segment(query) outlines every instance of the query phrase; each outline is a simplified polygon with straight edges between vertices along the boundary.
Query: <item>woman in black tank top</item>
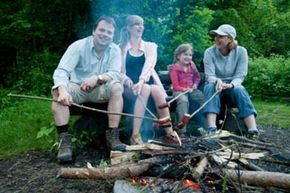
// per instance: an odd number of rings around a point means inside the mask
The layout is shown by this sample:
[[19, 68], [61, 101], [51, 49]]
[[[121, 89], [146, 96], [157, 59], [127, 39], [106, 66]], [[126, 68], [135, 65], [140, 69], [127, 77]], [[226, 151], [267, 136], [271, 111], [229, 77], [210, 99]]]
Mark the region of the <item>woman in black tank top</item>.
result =
[[[123, 83], [124, 81], [124, 106], [126, 111], [126, 107], [132, 106], [133, 113], [138, 116], [144, 116], [145, 110], [149, 97], [152, 97], [156, 107], [160, 106], [166, 102], [165, 97], [166, 97], [166, 93], [154, 68], [156, 64], [157, 54], [157, 45], [151, 42], [147, 42], [142, 39], [144, 28], [144, 21], [140, 16], [134, 15], [129, 15], [126, 19], [126, 25], [122, 28], [120, 36], [120, 45], [123, 56], [122, 72], [124, 76]], [[179, 143], [179, 138], [176, 132], [172, 128], [169, 109], [167, 108], [160, 109], [156, 108], [159, 118], [159, 127], [164, 129], [166, 134], [165, 139], [167, 143]], [[145, 137], [140, 135], [140, 130], [144, 119], [134, 118], [133, 123], [132, 135], [130, 139], [130, 145], [142, 144]]]

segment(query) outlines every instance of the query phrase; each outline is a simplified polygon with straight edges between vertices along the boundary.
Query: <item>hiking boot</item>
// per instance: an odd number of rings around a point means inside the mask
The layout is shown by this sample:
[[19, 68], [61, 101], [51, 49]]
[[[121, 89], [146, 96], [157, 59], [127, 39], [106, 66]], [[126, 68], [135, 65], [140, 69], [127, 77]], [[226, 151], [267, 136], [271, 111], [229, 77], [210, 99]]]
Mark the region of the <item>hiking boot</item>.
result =
[[122, 143], [119, 138], [119, 129], [108, 129], [110, 130], [106, 130], [106, 140], [107, 146], [110, 150], [117, 151], [115, 150], [119, 151], [123, 151], [126, 150], [126, 144]]
[[144, 143], [142, 140], [141, 136], [139, 135], [141, 134], [135, 134], [137, 135], [132, 135], [131, 139], [130, 140], [130, 144], [133, 145], [139, 145]]
[[62, 162], [67, 162], [72, 160], [72, 153], [71, 138], [67, 131], [59, 134], [59, 143], [58, 150], [57, 159], [59, 163]]

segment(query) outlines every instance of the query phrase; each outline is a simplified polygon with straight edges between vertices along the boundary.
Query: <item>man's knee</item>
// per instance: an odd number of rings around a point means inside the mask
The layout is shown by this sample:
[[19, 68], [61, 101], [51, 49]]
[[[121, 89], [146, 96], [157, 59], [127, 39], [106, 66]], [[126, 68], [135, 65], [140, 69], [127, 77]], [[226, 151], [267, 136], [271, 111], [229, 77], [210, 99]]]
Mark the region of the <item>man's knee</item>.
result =
[[117, 82], [113, 84], [111, 88], [111, 92], [110, 92], [111, 94], [109, 95], [114, 96], [122, 96], [122, 95], [124, 91], [123, 85], [121, 83]]

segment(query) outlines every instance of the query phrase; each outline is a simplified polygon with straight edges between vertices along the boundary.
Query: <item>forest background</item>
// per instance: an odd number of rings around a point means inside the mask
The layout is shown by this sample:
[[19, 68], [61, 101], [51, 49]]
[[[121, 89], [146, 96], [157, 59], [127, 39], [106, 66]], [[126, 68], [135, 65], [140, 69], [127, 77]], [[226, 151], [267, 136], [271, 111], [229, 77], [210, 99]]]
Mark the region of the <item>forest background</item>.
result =
[[[93, 22], [101, 15], [113, 16], [116, 20], [118, 26], [122, 26], [127, 14], [137, 14], [143, 17], [145, 21], [144, 39], [158, 43], [158, 62], [156, 66], [157, 70], [163, 70], [172, 62], [174, 49], [181, 43], [191, 43], [194, 48], [194, 61], [199, 67], [200, 71], [203, 71], [201, 63], [204, 50], [213, 44], [213, 39], [208, 34], [209, 29], [216, 29], [220, 24], [227, 23], [233, 25], [237, 31], [237, 39], [239, 44], [247, 48], [250, 57], [249, 74], [244, 84], [252, 95], [263, 95], [289, 97], [290, 67], [289, 57], [290, 53], [290, 1], [286, 0], [163, 0], [116, 0], [112, 1], [102, 0], [75, 0], [65, 1], [57, 0], [53, 1], [45, 0], [19, 0], [15, 1], [3, 0], [0, 3], [0, 74], [0, 80], [1, 96], [5, 95], [9, 92], [28, 93], [39, 95], [49, 95], [52, 84], [52, 73], [69, 44], [78, 39], [91, 35]], [[114, 41], [118, 43], [120, 29], [117, 29]]]

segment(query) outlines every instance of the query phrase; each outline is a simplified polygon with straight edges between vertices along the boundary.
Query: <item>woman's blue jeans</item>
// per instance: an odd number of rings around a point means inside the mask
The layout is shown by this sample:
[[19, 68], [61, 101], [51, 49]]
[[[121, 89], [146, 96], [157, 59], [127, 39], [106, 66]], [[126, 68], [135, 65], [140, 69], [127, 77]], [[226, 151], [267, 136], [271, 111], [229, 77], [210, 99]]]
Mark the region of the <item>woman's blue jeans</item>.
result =
[[[249, 95], [245, 88], [241, 85], [230, 89], [222, 90], [222, 92], [217, 94], [205, 107], [204, 109], [204, 113], [213, 113], [218, 114], [220, 113], [221, 105], [221, 99], [226, 102], [226, 104], [230, 106], [231, 107], [235, 107], [239, 109], [239, 117], [241, 118], [245, 118], [251, 115], [257, 116], [257, 113], [252, 103]], [[216, 90], [215, 85], [214, 83], [209, 83], [205, 85], [204, 89], [205, 101], [206, 101], [214, 94]]]

